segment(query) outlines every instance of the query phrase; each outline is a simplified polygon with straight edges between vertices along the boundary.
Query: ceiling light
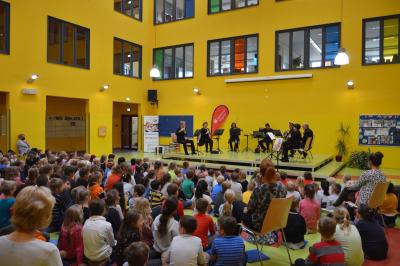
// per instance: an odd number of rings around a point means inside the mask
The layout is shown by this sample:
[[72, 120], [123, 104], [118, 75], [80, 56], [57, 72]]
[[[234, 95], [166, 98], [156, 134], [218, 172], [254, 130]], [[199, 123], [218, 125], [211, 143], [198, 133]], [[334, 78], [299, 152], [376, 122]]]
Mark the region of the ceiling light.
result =
[[160, 78], [161, 76], [160, 70], [157, 67], [157, 65], [153, 65], [153, 67], [150, 72], [150, 77], [155, 78]]
[[347, 88], [349, 89], [353, 89], [354, 87], [354, 81], [350, 80], [347, 82]]
[[105, 84], [101, 87], [100, 91], [103, 92], [109, 89], [110, 85], [106, 84]]
[[32, 83], [39, 78], [39, 75], [37, 74], [32, 74], [27, 81], [28, 83]]
[[193, 92], [198, 95], [202, 94], [200, 93], [200, 89], [198, 88], [193, 88]]
[[344, 48], [340, 48], [337, 55], [336, 56], [334, 60], [334, 64], [337, 65], [345, 65], [349, 64], [349, 56], [347, 54], [345, 49]]
[[131, 108], [129, 107], [125, 110], [128, 112], [132, 111], [131, 110]]

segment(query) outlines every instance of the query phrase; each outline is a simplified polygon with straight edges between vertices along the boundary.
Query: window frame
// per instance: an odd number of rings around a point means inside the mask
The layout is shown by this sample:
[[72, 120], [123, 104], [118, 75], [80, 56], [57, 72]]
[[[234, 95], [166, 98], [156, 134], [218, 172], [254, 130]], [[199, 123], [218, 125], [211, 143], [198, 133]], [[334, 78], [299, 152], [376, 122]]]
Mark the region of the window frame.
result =
[[[154, 26], [170, 23], [177, 22], [189, 19], [191, 19], [195, 18], [196, 9], [195, 6], [195, 0], [193, 0], [193, 16], [191, 17], [185, 17], [181, 19], [176, 19], [176, 17], [175, 18], [174, 20], [169, 21], [165, 21], [158, 23], [157, 24], [156, 17], [156, 1], [158, 0], [153, 0], [153, 25], [156, 25]], [[168, 0], [160, 0], [163, 1], [163, 11], [164, 21], [165, 19], [165, 2]], [[173, 8], [176, 16], [176, 2], [178, 0], [172, 0], [173, 2]], [[183, 1], [184, 5], [183, 12], [186, 13], [186, 0]]]
[[208, 6], [207, 11], [208, 9], [208, 15], [213, 15], [227, 12], [244, 9], [246, 8], [255, 7], [260, 5], [260, 0], [256, 0], [258, 1], [257, 4], [249, 5], [248, 6], [248, 1], [250, 0], [245, 0], [245, 6], [243, 7], [239, 7], [235, 8], [234, 5], [234, 1], [236, 0], [231, 0], [231, 9], [227, 10], [222, 10], [222, 0], [219, 0], [219, 5], [220, 11], [216, 12], [211, 12], [211, 1], [213, 0], [208, 0]]
[[[90, 29], [67, 21], [50, 16], [48, 16], [47, 25], [47, 62], [50, 63], [67, 66], [73, 67], [90, 70]], [[58, 61], [49, 60], [49, 48], [48, 50], [50, 38], [49, 29], [49, 24], [50, 20], [57, 21], [61, 23], [60, 35], [60, 50], [59, 52], [60, 60]], [[64, 24], [68, 24], [74, 26], [73, 54], [73, 58], [74, 64], [63, 64], [64, 52], [64, 40], [65, 36], [64, 32]], [[85, 66], [77, 65], [77, 52], [76, 48], [77, 48], [76, 44], [77, 40], [77, 29], [79, 28], [87, 31], [86, 48], [86, 62]]]
[[[113, 74], [119, 76], [137, 79], [142, 79], [142, 58], [143, 50], [142, 45], [128, 41], [125, 40], [114, 36], [113, 41]], [[123, 73], [123, 69], [124, 49], [124, 43], [127, 43], [132, 46], [137, 46], [139, 49], [139, 68], [138, 72], [139, 74], [137, 77], [133, 75], [133, 70], [132, 72], [132, 76], [130, 75], [125, 75], [117, 73], [114, 70], [115, 63], [114, 60], [114, 43], [116, 40], [121, 42], [120, 64], [119, 66], [122, 74]], [[133, 56], [131, 56], [130, 63], [132, 66], [133, 64]]]
[[[400, 57], [399, 58], [397, 62], [381, 62], [383, 58], [384, 40], [383, 35], [384, 37], [384, 21], [388, 19], [398, 18], [399, 22], [398, 31], [398, 56], [400, 56], [400, 19], [400, 14], [394, 14], [396, 15], [391, 15], [378, 17], [368, 18], [362, 20], [362, 59], [361, 57], [362, 62], [362, 66], [386, 65], [399, 64], [400, 64]], [[376, 63], [366, 63], [365, 60], [365, 49], [366, 25], [367, 22], [371, 22], [374, 21], [379, 21], [381, 26], [380, 25], [379, 34], [380, 39], [379, 42], [380, 47], [379, 50], [379, 54], [381, 59], [380, 62]]]
[[[326, 57], [326, 28], [332, 26], [338, 26], [338, 36], [339, 50], [341, 47], [341, 22], [334, 22], [336, 23], [331, 23], [311, 26], [296, 28], [275, 31], [275, 72], [297, 71], [306, 70], [323, 69], [340, 68], [340, 65], [325, 66]], [[322, 28], [322, 43], [321, 62], [325, 65], [318, 67], [310, 67], [310, 57], [310, 46], [309, 42], [310, 36], [310, 30]], [[292, 53], [293, 47], [292, 43], [293, 37], [293, 32], [300, 31], [304, 31], [304, 68], [292, 68]], [[279, 52], [278, 48], [279, 42], [279, 33], [289, 33], [289, 69], [280, 69], [278, 62]]]
[[[229, 37], [220, 39], [208, 40], [207, 43], [207, 77], [212, 77], [227, 76], [234, 75], [257, 74], [259, 71], [260, 62], [259, 49], [259, 34], [258, 33], [254, 34], [244, 35], [239, 36]], [[257, 70], [249, 72], [233, 72], [234, 68], [235, 58], [235, 50], [234, 41], [238, 39], [245, 39], [244, 53], [244, 57], [245, 69], [247, 68], [247, 39], [252, 37], [257, 37]], [[219, 54], [218, 52], [219, 60], [219, 67], [220, 73], [216, 74], [210, 74], [210, 44], [218, 41], [219, 45]], [[230, 41], [230, 73], [221, 73], [221, 64], [222, 66], [221, 55], [222, 45], [220, 44], [224, 41]]]
[[[188, 43], [177, 45], [153, 48], [153, 59], [152, 61], [154, 66], [156, 64], [155, 57], [156, 52], [157, 50], [161, 50], [172, 49], [172, 57], [171, 55], [172, 61], [172, 65], [171, 67], [173, 70], [175, 76], [175, 68], [176, 48], [178, 48], [183, 47], [183, 63], [184, 69], [183, 73], [185, 73], [186, 69], [186, 48], [184, 47], [190, 46], [192, 46], [193, 50], [193, 60], [192, 71], [193, 75], [190, 77], [186, 77], [186, 75], [183, 76], [185, 77], [179, 78], [175, 77], [166, 79], [162, 77], [158, 78], [152, 78], [153, 81], [161, 81], [174, 80], [178, 80], [193, 79], [194, 77], [195, 70], [194, 66], [195, 54], [194, 43], [192, 42], [193, 43]], [[163, 77], [164, 73], [164, 57], [163, 60], [163, 65], [161, 66], [157, 66], [161, 73]], [[164, 56], [164, 51], [163, 54]]]
[[0, 50], [0, 54], [10, 55], [10, 11], [11, 13], [10, 7], [10, 3], [2, 1], [0, 1], [0, 5], [4, 7], [5, 13], [5, 17], [4, 21], [5, 25], [5, 33], [4, 40], [5, 48], [4, 50]]
[[[139, 19], [134, 17], [134, 16], [129, 15], [124, 12], [123, 13], [125, 0], [121, 0], [121, 10], [116, 10], [114, 5], [114, 11], [120, 14], [124, 15], [137, 21], [142, 22], [143, 20], [143, 0], [139, 0], [140, 5], [139, 12]], [[131, 15], [133, 11], [133, 4], [130, 10], [131, 10]]]

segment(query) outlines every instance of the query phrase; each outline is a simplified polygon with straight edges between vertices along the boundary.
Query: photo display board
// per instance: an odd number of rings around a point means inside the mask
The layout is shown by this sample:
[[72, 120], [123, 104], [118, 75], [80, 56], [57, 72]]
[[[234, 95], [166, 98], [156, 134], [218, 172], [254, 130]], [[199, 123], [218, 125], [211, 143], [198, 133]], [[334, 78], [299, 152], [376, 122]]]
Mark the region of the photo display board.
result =
[[400, 115], [360, 115], [359, 122], [359, 145], [376, 146], [400, 146]]
[[54, 138], [85, 137], [86, 125], [85, 120], [83, 116], [72, 116], [56, 115], [47, 116], [46, 127], [46, 133], [48, 138]]

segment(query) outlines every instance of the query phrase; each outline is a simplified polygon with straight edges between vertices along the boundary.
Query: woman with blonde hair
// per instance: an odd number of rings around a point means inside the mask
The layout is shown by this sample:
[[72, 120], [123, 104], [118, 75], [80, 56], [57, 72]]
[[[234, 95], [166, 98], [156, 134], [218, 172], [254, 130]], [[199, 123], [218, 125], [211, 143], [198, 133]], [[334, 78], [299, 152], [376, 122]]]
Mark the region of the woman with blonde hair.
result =
[[334, 236], [335, 240], [339, 241], [341, 244], [345, 254], [345, 261], [347, 266], [361, 266], [364, 261], [364, 255], [362, 247], [362, 243], [360, 235], [356, 227], [350, 223], [350, 217], [349, 213], [346, 208], [342, 207], [337, 207], [334, 211], [334, 218], [337, 224], [336, 227], [336, 231]]
[[48, 188], [33, 186], [28, 186], [21, 190], [16, 198], [13, 215], [11, 219], [12, 224], [16, 227], [16, 231], [8, 235], [0, 237], [0, 257], [2, 266], [22, 266], [26, 265], [35, 266], [63, 266], [59, 251], [55, 245], [35, 239], [35, 234], [37, 230], [47, 228], [51, 221], [51, 215], [55, 200]]

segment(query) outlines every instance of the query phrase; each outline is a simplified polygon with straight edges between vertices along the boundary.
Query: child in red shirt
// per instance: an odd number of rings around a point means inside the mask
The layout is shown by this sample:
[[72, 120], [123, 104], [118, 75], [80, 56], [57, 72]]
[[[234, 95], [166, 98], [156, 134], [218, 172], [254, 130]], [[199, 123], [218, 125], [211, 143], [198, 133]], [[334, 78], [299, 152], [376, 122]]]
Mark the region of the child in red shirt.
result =
[[215, 234], [215, 229], [213, 220], [211, 216], [210, 216], [206, 213], [208, 208], [209, 202], [205, 199], [201, 198], [196, 201], [196, 206], [197, 212], [194, 216], [197, 222], [197, 226], [196, 230], [193, 234], [193, 235], [198, 237], [201, 239], [204, 251], [205, 250], [212, 245], [211, 244], [209, 240], [209, 233], [212, 238]]
[[184, 206], [182, 201], [178, 199], [179, 191], [179, 187], [175, 184], [169, 184], [167, 188], [167, 192], [169, 197], [173, 197], [177, 199], [178, 200], [177, 215], [178, 220], [184, 216]]
[[344, 266], [345, 262], [344, 252], [342, 247], [340, 243], [334, 239], [334, 235], [336, 230], [336, 223], [333, 219], [328, 217], [325, 217], [320, 220], [318, 225], [319, 231], [321, 235], [321, 242], [316, 243], [310, 248], [310, 252], [308, 257], [306, 260], [302, 259], [297, 259], [295, 262], [295, 266], [306, 266], [310, 265], [319, 266], [329, 266], [327, 265]]
[[320, 206], [314, 199], [315, 190], [314, 185], [310, 184], [306, 185], [304, 189], [305, 197], [304, 199], [300, 201], [299, 208], [299, 214], [305, 219], [307, 227], [308, 233], [316, 233], [317, 231], [317, 227], [318, 221], [320, 217]]

